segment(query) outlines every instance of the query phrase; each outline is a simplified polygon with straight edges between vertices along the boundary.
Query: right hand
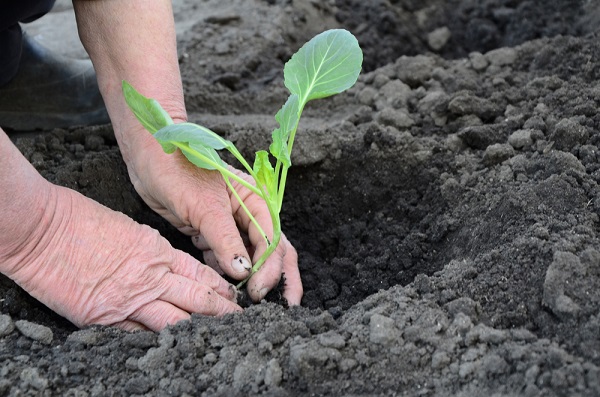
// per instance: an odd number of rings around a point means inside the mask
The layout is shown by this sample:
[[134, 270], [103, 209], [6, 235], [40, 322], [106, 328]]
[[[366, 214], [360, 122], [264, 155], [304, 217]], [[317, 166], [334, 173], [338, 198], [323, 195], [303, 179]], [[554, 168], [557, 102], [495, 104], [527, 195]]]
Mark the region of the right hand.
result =
[[[133, 154], [128, 164], [129, 175], [136, 190], [149, 207], [162, 216], [182, 232], [193, 237], [192, 241], [203, 253], [205, 262], [221, 273], [239, 281], [248, 276], [251, 263], [255, 263], [267, 248], [265, 240], [229, 189], [218, 172], [198, 168], [188, 161], [181, 152], [165, 154], [159, 144], [146, 132], [152, 140], [144, 149]], [[298, 258], [296, 250], [282, 233], [280, 244], [263, 265], [248, 281], [247, 291], [253, 301], [258, 302], [284, 278], [282, 295], [290, 305], [299, 305], [304, 292], [298, 266]], [[271, 240], [273, 235], [271, 216], [264, 200], [232, 179], [232, 185], [246, 206]], [[230, 167], [231, 171], [252, 184], [254, 179], [240, 171]], [[248, 236], [246, 245], [242, 235]]]
[[91, 324], [111, 325], [130, 330], [146, 328], [157, 331], [169, 325], [189, 318], [191, 313], [210, 315], [221, 315], [242, 310], [235, 302], [237, 290], [213, 270], [182, 251], [176, 250], [155, 230], [135, 222], [124, 214], [113, 211], [72, 190], [48, 184], [50, 198], [44, 205], [45, 210], [39, 225], [26, 241], [16, 242], [10, 246], [17, 247], [7, 257], [2, 255], [4, 272], [31, 295], [79, 327]]

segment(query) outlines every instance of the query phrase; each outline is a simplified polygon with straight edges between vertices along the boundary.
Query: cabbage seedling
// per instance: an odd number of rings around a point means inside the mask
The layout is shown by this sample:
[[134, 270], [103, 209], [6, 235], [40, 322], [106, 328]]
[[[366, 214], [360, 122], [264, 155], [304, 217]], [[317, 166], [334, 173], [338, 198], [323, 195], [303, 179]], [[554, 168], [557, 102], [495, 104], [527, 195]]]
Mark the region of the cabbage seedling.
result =
[[[252, 267], [250, 276], [240, 283], [238, 287], [244, 284], [261, 266], [278, 245], [281, 235], [280, 213], [282, 205], [288, 171], [291, 165], [291, 153], [301, 114], [307, 102], [341, 93], [354, 85], [361, 70], [363, 57], [358, 41], [350, 32], [342, 29], [332, 29], [324, 32], [316, 36], [304, 45], [284, 66], [284, 83], [290, 92], [290, 96], [275, 117], [279, 125], [272, 133], [272, 143], [269, 148], [269, 152], [262, 150], [257, 152], [252, 167], [244, 158], [232, 143], [205, 127], [190, 122], [174, 124], [172, 119], [157, 101], [145, 97], [139, 93], [127, 82], [123, 81], [123, 91], [127, 104], [144, 127], [156, 138], [166, 153], [172, 153], [179, 149], [189, 161], [201, 168], [220, 172], [229, 188], [265, 240], [267, 247], [265, 251]], [[271, 240], [250, 212], [232, 185], [233, 180], [264, 199], [272, 219], [273, 235]], [[218, 156], [217, 150], [227, 149], [242, 165], [254, 179], [255, 185], [247, 182], [231, 171], [223, 160]]]

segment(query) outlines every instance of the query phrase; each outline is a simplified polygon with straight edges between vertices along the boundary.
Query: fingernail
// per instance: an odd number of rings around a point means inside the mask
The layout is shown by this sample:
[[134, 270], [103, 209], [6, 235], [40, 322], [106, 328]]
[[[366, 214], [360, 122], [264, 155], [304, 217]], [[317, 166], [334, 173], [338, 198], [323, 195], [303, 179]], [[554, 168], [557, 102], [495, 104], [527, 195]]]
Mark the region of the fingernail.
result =
[[229, 290], [232, 297], [231, 301], [232, 300], [236, 304], [238, 300], [238, 296], [242, 293], [232, 284], [229, 285]]
[[236, 272], [241, 273], [245, 272], [251, 269], [251, 265], [250, 261], [246, 258], [242, 256], [235, 256], [233, 261], [232, 262], [232, 267]]
[[265, 298], [265, 297], [269, 291], [269, 289], [268, 288], [264, 288], [259, 291], [259, 295], [261, 300]]

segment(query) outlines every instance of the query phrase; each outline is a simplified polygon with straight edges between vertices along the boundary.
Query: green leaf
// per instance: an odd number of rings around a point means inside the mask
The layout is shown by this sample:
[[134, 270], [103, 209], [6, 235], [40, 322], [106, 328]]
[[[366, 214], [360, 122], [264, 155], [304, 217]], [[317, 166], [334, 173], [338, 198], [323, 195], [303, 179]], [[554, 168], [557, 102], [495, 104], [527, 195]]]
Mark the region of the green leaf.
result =
[[233, 143], [223, 138], [209, 129], [196, 124], [186, 122], [186, 123], [171, 124], [161, 129], [154, 134], [155, 138], [160, 141], [164, 141], [181, 142], [198, 144], [218, 150], [226, 148], [232, 147]]
[[281, 162], [284, 166], [289, 167], [291, 166], [291, 161], [287, 143], [291, 133], [296, 127], [299, 120], [299, 105], [298, 96], [292, 93], [284, 105], [278, 112], [275, 117], [280, 126], [272, 132], [272, 137], [273, 141], [269, 148], [272, 155]]
[[123, 80], [122, 83], [122, 88], [125, 100], [128, 105], [136, 117], [141, 123], [151, 134], [155, 134], [159, 130], [164, 127], [173, 123], [173, 121], [169, 115], [160, 105], [156, 100], [148, 98], [138, 92], [127, 82]]
[[168, 154], [170, 154], [174, 153], [177, 149], [178, 148], [174, 145], [168, 142], [166, 142], [158, 141], [162, 147], [164, 152]]
[[361, 70], [363, 58], [362, 52], [356, 38], [348, 31], [341, 29], [332, 29], [324, 32], [316, 36], [304, 45], [286, 64], [284, 70], [284, 82], [290, 92], [299, 96], [301, 108], [307, 102], [313, 99], [322, 98], [339, 93], [351, 87], [356, 81]]
[[182, 152], [188, 160], [198, 167], [209, 170], [214, 170], [218, 168], [212, 163], [214, 163], [223, 167], [226, 167], [226, 165], [223, 161], [218, 154], [215, 149], [205, 146], [201, 144], [193, 144], [193, 143], [186, 146], [181, 147]]
[[274, 170], [269, 160], [269, 156], [268, 152], [261, 150], [256, 153], [255, 161], [253, 166], [253, 170], [257, 178], [257, 183], [264, 187], [267, 192], [269, 196], [269, 199], [274, 200], [277, 198], [277, 181]]

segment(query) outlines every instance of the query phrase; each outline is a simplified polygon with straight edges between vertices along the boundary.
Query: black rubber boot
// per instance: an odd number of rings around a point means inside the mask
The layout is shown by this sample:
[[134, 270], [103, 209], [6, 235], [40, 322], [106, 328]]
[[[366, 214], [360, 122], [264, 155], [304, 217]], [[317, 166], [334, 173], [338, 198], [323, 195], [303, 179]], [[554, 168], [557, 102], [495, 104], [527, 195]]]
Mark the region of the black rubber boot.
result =
[[55, 55], [25, 34], [23, 38], [22, 56], [17, 74], [9, 83], [0, 88], [0, 127], [17, 131], [26, 131], [38, 129], [46, 130], [54, 128], [62, 128], [78, 125], [92, 125], [108, 123], [109, 119], [105, 106], [99, 91], [95, 73], [91, 61], [66, 58]]

